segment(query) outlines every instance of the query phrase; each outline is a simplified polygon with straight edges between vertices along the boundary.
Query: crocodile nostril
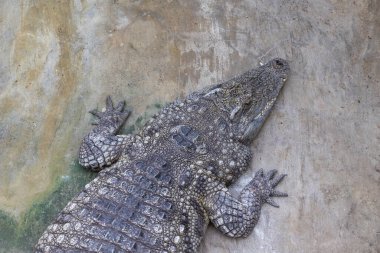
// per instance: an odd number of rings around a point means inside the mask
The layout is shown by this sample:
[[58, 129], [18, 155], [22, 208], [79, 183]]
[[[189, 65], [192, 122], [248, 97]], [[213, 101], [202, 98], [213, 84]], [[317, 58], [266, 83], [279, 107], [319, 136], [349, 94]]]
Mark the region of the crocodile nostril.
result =
[[286, 60], [280, 59], [282, 58], [278, 58], [273, 60], [272, 60], [271, 64], [274, 69], [278, 71], [283, 71], [288, 69], [288, 66]]
[[277, 59], [276, 61], [275, 59], [275, 64], [280, 67], [283, 67], [284, 65], [282, 61]]

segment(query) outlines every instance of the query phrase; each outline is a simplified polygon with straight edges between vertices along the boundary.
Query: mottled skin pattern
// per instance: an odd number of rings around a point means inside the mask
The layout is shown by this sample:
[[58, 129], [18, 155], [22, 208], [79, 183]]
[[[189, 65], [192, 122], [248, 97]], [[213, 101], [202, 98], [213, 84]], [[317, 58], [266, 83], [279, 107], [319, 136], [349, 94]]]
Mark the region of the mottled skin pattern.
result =
[[202, 91], [193, 93], [183, 100], [178, 100], [164, 108], [147, 123], [138, 135], [116, 135], [118, 130], [128, 117], [130, 111], [125, 111], [123, 102], [114, 107], [112, 101], [108, 98], [105, 112], [91, 111], [98, 119], [97, 125], [83, 140], [79, 153], [80, 164], [92, 170], [100, 171], [98, 177], [88, 184], [83, 191], [66, 206], [55, 221], [49, 226], [40, 239], [36, 247], [37, 252], [196, 252], [210, 220], [218, 230], [230, 237], [244, 237], [249, 235], [258, 221], [262, 206], [266, 203], [277, 206], [271, 197], [282, 197], [287, 195], [273, 189], [283, 179], [284, 175], [275, 176], [275, 170], [265, 173], [260, 169], [249, 184], [243, 189], [238, 198], [231, 196], [227, 187], [248, 169], [251, 158], [250, 144], [268, 116], [289, 72], [288, 63], [282, 59], [273, 59], [265, 65], [247, 72], [224, 83], [216, 85]]

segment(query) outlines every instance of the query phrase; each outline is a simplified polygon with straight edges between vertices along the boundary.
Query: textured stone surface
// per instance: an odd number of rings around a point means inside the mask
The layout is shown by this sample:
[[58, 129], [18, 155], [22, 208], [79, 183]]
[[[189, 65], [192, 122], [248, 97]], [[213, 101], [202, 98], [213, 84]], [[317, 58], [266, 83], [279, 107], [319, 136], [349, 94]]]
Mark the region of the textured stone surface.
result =
[[380, 252], [380, 205], [378, 196], [380, 192], [380, 53], [380, 5], [379, 1], [276, 1], [173, 1], [69, 1], [16, 1], [6, 0], [0, 2], [0, 158], [0, 252], [27, 252], [59, 210], [94, 174], [81, 170], [76, 162], [76, 155], [80, 140], [90, 128], [91, 116], [85, 112], [96, 106], [102, 107], [105, 96], [109, 94], [116, 100], [125, 99], [134, 112], [123, 132], [133, 131], [164, 103], [212, 83], [227, 79], [277, 55], [291, 61], [292, 74], [271, 116], [252, 148], [255, 154], [251, 169], [235, 187], [240, 190], [258, 168], [279, 169], [288, 173], [289, 177], [282, 187], [291, 196], [280, 201], [281, 209], [265, 207], [260, 221], [253, 234], [247, 239], [234, 240], [226, 238], [210, 227], [200, 252]]

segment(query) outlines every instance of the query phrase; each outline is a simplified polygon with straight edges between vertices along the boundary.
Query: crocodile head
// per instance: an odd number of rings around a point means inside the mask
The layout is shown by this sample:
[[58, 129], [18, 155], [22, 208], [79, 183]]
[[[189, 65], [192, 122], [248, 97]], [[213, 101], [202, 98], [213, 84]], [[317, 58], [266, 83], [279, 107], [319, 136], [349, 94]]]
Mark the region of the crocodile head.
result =
[[281, 89], [288, 77], [290, 70], [288, 62], [284, 59], [276, 58], [257, 68], [251, 70], [226, 82], [215, 87], [205, 95], [213, 95], [216, 102], [223, 112], [229, 119], [230, 128], [234, 136], [244, 143], [248, 143], [254, 139], [272, 109]]
[[[242, 142], [248, 142], [252, 141], [259, 131], [272, 109], [281, 89], [286, 81], [290, 70], [287, 61], [277, 58], [270, 61], [266, 64], [252, 71], [247, 73], [247, 79], [243, 79], [241, 83], [242, 89], [246, 91], [247, 96], [243, 96], [240, 101], [244, 103], [241, 104], [241, 114], [236, 118], [237, 124], [237, 131]], [[231, 118], [233, 121], [234, 115], [238, 109], [238, 108], [231, 111]]]

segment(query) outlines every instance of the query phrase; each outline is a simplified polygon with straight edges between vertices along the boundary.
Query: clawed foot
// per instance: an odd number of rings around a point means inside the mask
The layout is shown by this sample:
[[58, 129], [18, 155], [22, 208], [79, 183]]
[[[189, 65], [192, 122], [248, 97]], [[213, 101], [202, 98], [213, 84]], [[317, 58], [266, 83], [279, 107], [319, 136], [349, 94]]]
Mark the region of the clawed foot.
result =
[[99, 125], [103, 123], [112, 124], [115, 128], [119, 128], [126, 120], [131, 112], [130, 110], [124, 110], [125, 105], [125, 101], [122, 101], [118, 103], [116, 107], [114, 107], [112, 100], [110, 96], [108, 96], [106, 100], [106, 110], [103, 112], [101, 112], [96, 109], [90, 111], [91, 115], [92, 114], [99, 119], [91, 124], [95, 125]]
[[265, 174], [262, 168], [255, 175], [254, 179], [253, 180], [254, 184], [260, 192], [261, 197], [263, 202], [275, 207], [279, 207], [279, 205], [271, 198], [274, 197], [286, 197], [289, 195], [286, 193], [280, 192], [276, 190], [275, 189], [276, 186], [283, 180], [286, 175], [287, 174], [281, 174], [277, 176], [274, 175], [277, 173], [277, 170], [271, 170]]

